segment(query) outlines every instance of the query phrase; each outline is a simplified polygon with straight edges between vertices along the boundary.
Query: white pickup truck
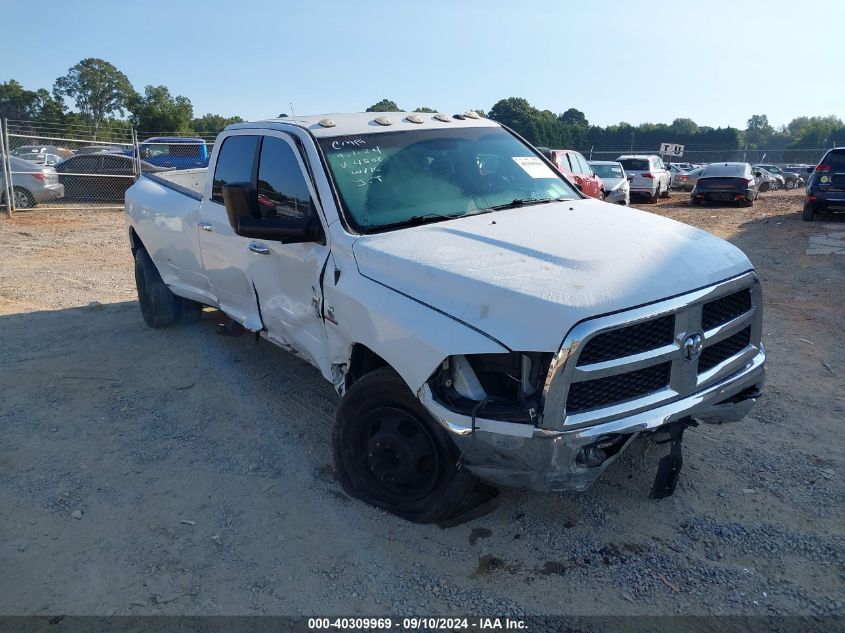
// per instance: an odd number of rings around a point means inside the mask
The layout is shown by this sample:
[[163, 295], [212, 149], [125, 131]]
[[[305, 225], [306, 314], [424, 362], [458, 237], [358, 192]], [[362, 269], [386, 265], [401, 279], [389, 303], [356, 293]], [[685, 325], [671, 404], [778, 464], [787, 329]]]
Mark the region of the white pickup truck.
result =
[[298, 117], [231, 125], [216, 139], [209, 169], [143, 175], [126, 193], [126, 214], [142, 315], [152, 328], [199, 319], [204, 305], [217, 308], [230, 318], [228, 331], [252, 331], [313, 364], [341, 395], [332, 446], [339, 479], [349, 494], [416, 522], [445, 521], [465, 508], [478, 480], [544, 491], [587, 488], [638, 436], [666, 437], [672, 447], [659, 466], [651, 496], [657, 498], [673, 493], [681, 463], [682, 430], [701, 421], [738, 421], [753, 408], [763, 385], [765, 353], [761, 340], [761, 288], [750, 262], [739, 249], [705, 232], [652, 214], [583, 197], [538, 151], [505, 127], [470, 112], [463, 115], [386, 113]]

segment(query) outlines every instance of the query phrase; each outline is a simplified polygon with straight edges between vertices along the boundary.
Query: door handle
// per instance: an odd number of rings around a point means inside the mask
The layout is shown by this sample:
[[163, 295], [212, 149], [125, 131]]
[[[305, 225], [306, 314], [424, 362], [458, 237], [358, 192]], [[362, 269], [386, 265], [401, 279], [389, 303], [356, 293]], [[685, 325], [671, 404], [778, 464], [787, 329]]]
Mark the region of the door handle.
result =
[[257, 254], [266, 255], [270, 254], [270, 249], [266, 245], [256, 242], [250, 242], [248, 246], [249, 250]]
[[199, 222], [201, 223], [198, 223], [199, 228], [205, 231], [212, 232], [213, 230], [213, 226], [209, 223], [203, 222]]

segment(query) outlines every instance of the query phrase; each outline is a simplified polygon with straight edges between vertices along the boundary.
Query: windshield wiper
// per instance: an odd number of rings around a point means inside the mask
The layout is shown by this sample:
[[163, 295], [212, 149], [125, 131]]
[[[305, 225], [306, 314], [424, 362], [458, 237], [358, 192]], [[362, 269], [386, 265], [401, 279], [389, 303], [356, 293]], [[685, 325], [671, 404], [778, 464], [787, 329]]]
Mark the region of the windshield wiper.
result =
[[557, 198], [517, 198], [508, 203], [488, 207], [487, 210], [496, 211], [521, 207], [567, 200], [571, 198], [559, 197]]
[[365, 234], [374, 233], [395, 228], [416, 226], [464, 216], [464, 213], [454, 214], [447, 214], [427, 213], [413, 216], [401, 221], [385, 224], [372, 226], [365, 229]]

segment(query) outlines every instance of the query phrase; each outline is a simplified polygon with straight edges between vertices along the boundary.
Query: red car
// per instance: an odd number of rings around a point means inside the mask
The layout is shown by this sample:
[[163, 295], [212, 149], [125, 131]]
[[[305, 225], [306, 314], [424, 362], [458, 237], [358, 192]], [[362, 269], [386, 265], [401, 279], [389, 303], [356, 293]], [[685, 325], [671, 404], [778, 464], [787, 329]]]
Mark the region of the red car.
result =
[[583, 193], [591, 197], [603, 199], [604, 195], [603, 182], [593, 171], [585, 157], [575, 150], [550, 150], [550, 158], [557, 167], [568, 179], [579, 187]]

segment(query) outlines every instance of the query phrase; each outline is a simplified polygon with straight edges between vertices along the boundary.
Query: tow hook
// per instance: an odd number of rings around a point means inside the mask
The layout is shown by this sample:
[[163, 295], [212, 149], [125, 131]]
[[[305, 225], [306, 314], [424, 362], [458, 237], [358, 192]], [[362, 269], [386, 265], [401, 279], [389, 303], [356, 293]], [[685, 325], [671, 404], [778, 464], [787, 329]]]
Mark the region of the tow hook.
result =
[[660, 460], [650, 495], [650, 499], [660, 499], [671, 496], [675, 491], [683, 463], [681, 443], [684, 431], [689, 426], [698, 426], [698, 422], [689, 418], [667, 424], [663, 430], [669, 433], [669, 438], [655, 443], [661, 444], [670, 443], [670, 452]]

